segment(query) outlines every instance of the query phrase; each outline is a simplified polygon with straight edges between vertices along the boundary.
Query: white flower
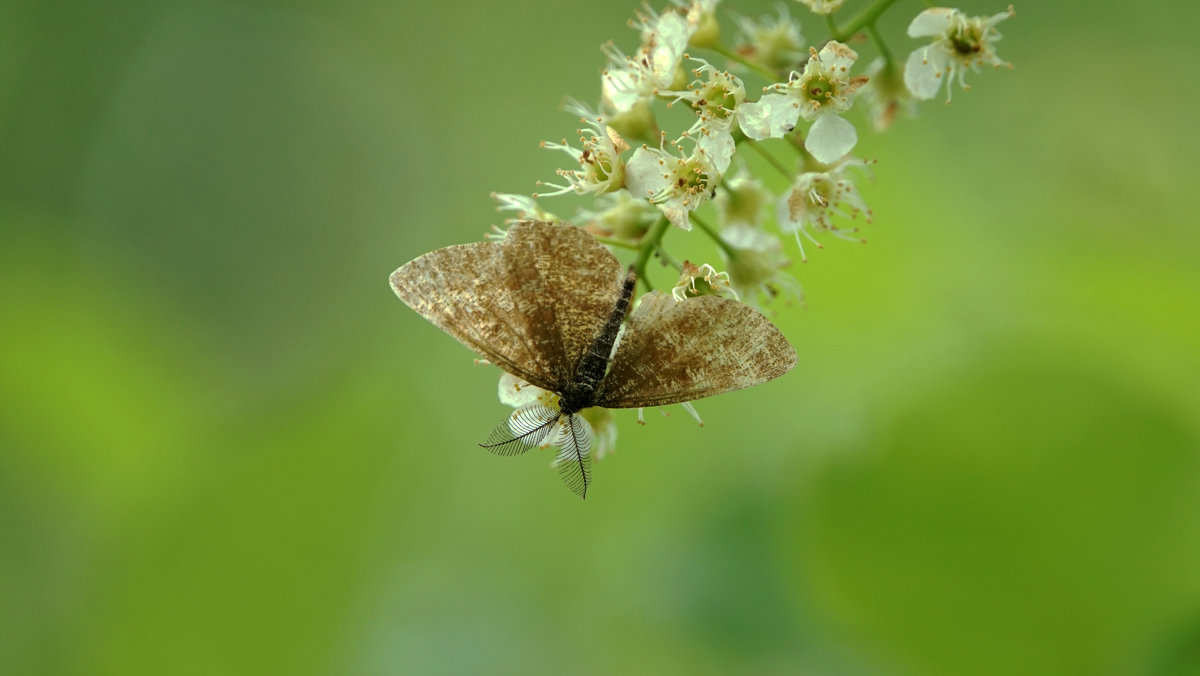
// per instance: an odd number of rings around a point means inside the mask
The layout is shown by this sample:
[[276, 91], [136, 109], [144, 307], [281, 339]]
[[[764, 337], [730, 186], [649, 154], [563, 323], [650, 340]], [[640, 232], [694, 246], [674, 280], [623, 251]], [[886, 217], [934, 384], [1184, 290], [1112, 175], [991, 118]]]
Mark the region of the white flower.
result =
[[820, 163], [831, 164], [852, 150], [858, 139], [854, 126], [839, 115], [851, 107], [853, 94], [867, 81], [864, 77], [850, 77], [849, 70], [857, 58], [857, 53], [842, 43], [831, 41], [818, 53], [813, 51], [803, 73], [792, 72], [788, 82], [774, 85], [756, 103], [745, 103], [738, 107], [738, 121], [744, 133], [754, 140], [781, 137], [792, 131], [800, 117], [813, 122], [805, 141], [805, 147]]
[[561, 195], [568, 192], [601, 194], [620, 189], [624, 183], [624, 164], [621, 155], [629, 147], [616, 131], [607, 125], [605, 118], [576, 101], [569, 101], [566, 110], [581, 115], [580, 121], [588, 128], [579, 130], [582, 150], [566, 144], [565, 140], [561, 143], [542, 142], [542, 147], [566, 152], [580, 164], [579, 170], [557, 170], [558, 175], [566, 179], [567, 185], [544, 184], [556, 190], [533, 197]]
[[864, 241], [850, 236], [833, 224], [833, 216], [856, 218], [859, 213], [863, 213], [868, 224], [872, 219], [872, 213], [863, 200], [852, 180], [844, 174], [846, 168], [866, 166], [865, 162], [855, 159], [849, 159], [826, 172], [806, 172], [798, 176], [790, 189], [783, 194], [778, 202], [777, 219], [780, 231], [794, 233], [801, 252], [802, 259], [807, 261], [800, 237], [801, 233], [819, 248], [824, 248], [812, 235], [811, 230], [828, 231], [841, 238], [853, 241]]
[[761, 229], [747, 224], [737, 224], [722, 229], [721, 236], [734, 251], [730, 252], [722, 248], [721, 252], [727, 263], [728, 280], [734, 291], [748, 303], [760, 298], [772, 299], [782, 291], [797, 297], [802, 297], [801, 289], [795, 279], [781, 270], [791, 264], [783, 252], [780, 240]]
[[490, 196], [499, 203], [496, 211], [511, 211], [516, 212], [516, 218], [506, 219], [506, 223], [529, 220], [536, 220], [550, 222], [558, 222], [562, 220], [555, 215], [546, 211], [537, 203], [533, 197], [516, 194], [504, 194], [492, 192]]
[[734, 175], [725, 177], [723, 189], [719, 191], [714, 201], [721, 226], [726, 227], [739, 224], [758, 226], [763, 222], [763, 214], [766, 203], [774, 196], [763, 185], [761, 180], [747, 170], [743, 163]]
[[745, 99], [745, 88], [740, 78], [726, 71], [720, 71], [703, 59], [693, 59], [702, 65], [691, 72], [699, 79], [691, 82], [690, 89], [668, 92], [676, 98], [671, 102], [686, 101], [698, 115], [698, 120], [688, 133], [696, 133], [702, 128], [713, 130], [729, 130], [732, 126], [736, 109]]
[[609, 409], [598, 407], [591, 407], [581, 411], [580, 414], [592, 429], [593, 435], [592, 442], [592, 451], [596, 460], [601, 460], [615, 449], [617, 437], [617, 426], [614, 417]]
[[[683, 269], [677, 285], [672, 288], [671, 295], [679, 303], [691, 296], [704, 295], [721, 295], [722, 291], [727, 291], [736, 299], [740, 299], [738, 294], [731, 284], [729, 274], [725, 272], [717, 272], [713, 266], [706, 263], [699, 267], [686, 260], [683, 264]], [[702, 288], [697, 287], [698, 280], [705, 282]]]
[[660, 213], [648, 200], [635, 198], [626, 189], [598, 196], [594, 204], [595, 209], [580, 209], [573, 221], [586, 229], [589, 233], [603, 237], [609, 237], [636, 242], [640, 240], [659, 217]]
[[656, 12], [647, 5], [637, 13], [633, 26], [641, 31], [641, 44], [633, 56], [627, 56], [610, 43], [602, 48], [610, 61], [602, 75], [602, 99], [606, 107], [618, 116], [631, 112], [662, 91], [684, 86], [679, 68], [689, 42], [704, 47], [712, 47], [719, 39], [719, 27], [713, 13], [719, 0], [694, 0], [690, 2], [675, 0], [674, 5], [661, 13]]
[[656, 95], [658, 91], [672, 88], [691, 33], [687, 18], [678, 12], [670, 11], [658, 14], [647, 8], [645, 15], [640, 12], [635, 26], [641, 29], [642, 44], [633, 56], [627, 56], [610, 43], [603, 47], [610, 63], [602, 75], [602, 94], [604, 102], [612, 111], [619, 114], [629, 112], [638, 104]]
[[915, 100], [903, 80], [901, 71], [893, 65], [880, 58], [874, 61], [868, 69], [868, 82], [859, 90], [859, 97], [865, 100], [875, 130], [881, 132], [886, 130], [894, 121], [897, 114], [903, 112], [908, 115], [912, 115], [915, 109]]
[[806, 57], [805, 44], [798, 22], [789, 15], [785, 6], [781, 3], [777, 5], [778, 17], [763, 16], [757, 20], [742, 16], [736, 17], [737, 24], [746, 41], [738, 47], [738, 53], [751, 60], [756, 61], [777, 72], [787, 72], [799, 65]]
[[538, 404], [548, 407], [557, 407], [558, 395], [526, 382], [506, 372], [501, 375], [498, 387], [498, 397], [501, 403], [515, 408], [519, 408], [533, 404]]
[[735, 146], [728, 131], [699, 134], [691, 138], [695, 146], [691, 155], [684, 155], [681, 147], [676, 145], [679, 156], [673, 155], [662, 148], [651, 148], [645, 145], [637, 149], [626, 165], [626, 187], [636, 197], [646, 199], [657, 206], [673, 225], [685, 230], [692, 229], [688, 214], [708, 200], [730, 163]]
[[640, 103], [654, 95], [660, 86], [667, 86], [674, 79], [672, 74], [666, 83], [660, 83], [658, 74], [651, 71], [652, 60], [648, 58], [637, 59], [626, 56], [611, 43], [603, 47], [610, 64], [602, 71], [602, 100], [606, 107], [618, 115], [631, 111]]
[[691, 35], [699, 26], [699, 12], [693, 17], [693, 21], [689, 21], [687, 10], [681, 7], [670, 7], [661, 14], [653, 10], [648, 4], [644, 4], [642, 10], [635, 12], [636, 19], [632, 25], [640, 29], [643, 51], [653, 54], [662, 60], [660, 65], [664, 68], [673, 68], [679, 64]]
[[837, 10], [844, 4], [845, 0], [797, 0], [807, 6], [815, 13], [821, 15], [828, 15]]
[[[995, 55], [994, 45], [1002, 36], [993, 28], [1001, 21], [1013, 15], [1015, 10], [1010, 6], [1007, 11], [988, 17], [967, 17], [960, 10], [940, 7], [923, 10], [908, 27], [908, 35], [913, 38], [934, 37], [931, 43], [915, 50], [909, 55], [905, 69], [905, 83], [918, 99], [931, 99], [936, 95], [943, 79], [952, 80], [957, 75], [958, 84], [966, 90], [965, 76], [968, 69], [978, 72], [981, 65], [997, 67], [1012, 66]], [[951, 87], [947, 84], [947, 102], [950, 101]]]
[[684, 12], [688, 27], [689, 39], [688, 44], [693, 47], [712, 48], [719, 44], [720, 32], [720, 27], [715, 15], [715, 9], [721, 0], [692, 0], [688, 2], [681, 0], [672, 0], [672, 2]]

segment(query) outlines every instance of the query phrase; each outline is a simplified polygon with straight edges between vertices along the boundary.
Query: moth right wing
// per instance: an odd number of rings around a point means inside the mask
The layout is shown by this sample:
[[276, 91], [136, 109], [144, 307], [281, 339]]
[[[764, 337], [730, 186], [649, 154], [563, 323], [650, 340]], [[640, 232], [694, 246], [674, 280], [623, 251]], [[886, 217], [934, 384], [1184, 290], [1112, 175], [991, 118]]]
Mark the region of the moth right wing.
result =
[[397, 296], [416, 312], [469, 348], [509, 373], [543, 389], [558, 390], [563, 384], [558, 365], [553, 362], [554, 356], [539, 350], [531, 335], [527, 319], [519, 314], [517, 298], [507, 285], [502, 242], [481, 242], [448, 247], [425, 254], [402, 266], [390, 276], [390, 284]]
[[719, 296], [707, 295], [676, 301], [668, 293], [652, 292], [645, 295], [628, 319], [614, 359], [596, 391], [595, 405], [610, 408], [650, 407], [690, 401], [759, 384], [783, 375], [797, 364], [797, 355], [781, 332], [762, 314], [746, 304]]

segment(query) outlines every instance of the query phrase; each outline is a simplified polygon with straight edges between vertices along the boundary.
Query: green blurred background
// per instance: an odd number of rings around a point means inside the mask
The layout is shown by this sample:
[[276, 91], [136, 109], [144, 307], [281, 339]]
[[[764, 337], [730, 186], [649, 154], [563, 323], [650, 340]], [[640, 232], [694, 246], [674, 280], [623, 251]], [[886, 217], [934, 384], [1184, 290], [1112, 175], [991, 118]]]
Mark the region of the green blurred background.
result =
[[[1017, 68], [972, 76], [973, 90], [927, 104], [884, 136], [864, 130], [858, 152], [880, 160], [863, 193], [877, 214], [865, 247], [830, 239], [798, 272], [808, 300], [773, 315], [800, 353], [800, 366], [780, 381], [699, 403], [705, 428], [678, 410], [641, 428], [621, 412], [618, 451], [595, 467], [596, 486], [585, 503], [565, 491], [543, 457], [495, 458], [475, 447], [507, 409], [496, 401], [496, 370], [472, 365], [470, 353], [395, 300], [385, 278], [397, 265], [434, 248], [478, 239], [497, 216], [488, 192], [529, 192], [561, 162], [536, 142], [573, 135], [564, 97], [597, 98], [604, 40], [632, 48], [632, 2], [369, 3], [148, 1], [0, 3], [0, 674], [789, 673], [840, 674], [1200, 674], [1200, 235], [1196, 230], [1196, 63], [1192, 3], [1163, 3], [1142, 12], [1120, 2], [1024, 2], [1004, 25], [1000, 54]], [[901, 1], [885, 21], [898, 54], [915, 47], [901, 32], [921, 4]], [[666, 245], [682, 252], [696, 235], [670, 232]], [[972, 0], [965, 11], [990, 14], [1004, 7]], [[726, 6], [756, 15], [771, 9], [762, 3]]]

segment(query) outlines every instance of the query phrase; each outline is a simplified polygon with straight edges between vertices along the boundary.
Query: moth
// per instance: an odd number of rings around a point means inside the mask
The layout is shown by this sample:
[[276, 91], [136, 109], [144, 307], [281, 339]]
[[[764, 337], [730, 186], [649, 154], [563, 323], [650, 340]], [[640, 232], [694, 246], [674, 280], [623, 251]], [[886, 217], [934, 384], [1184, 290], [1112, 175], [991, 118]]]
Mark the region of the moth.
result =
[[482, 446], [499, 455], [516, 455], [551, 440], [559, 449], [554, 463], [567, 487], [584, 498], [591, 484], [591, 429], [579, 412], [588, 407], [639, 408], [686, 402], [755, 385], [783, 375], [796, 365], [797, 355], [783, 335], [762, 313], [738, 301], [708, 294], [677, 301], [669, 294], [652, 290], [629, 312], [637, 277], [590, 235], [573, 225], [526, 221], [512, 225], [503, 240], [451, 246], [425, 254], [399, 268], [389, 277], [392, 290], [412, 309], [470, 349], [515, 377], [558, 395], [557, 407], [537, 404], [520, 407], [495, 429]]

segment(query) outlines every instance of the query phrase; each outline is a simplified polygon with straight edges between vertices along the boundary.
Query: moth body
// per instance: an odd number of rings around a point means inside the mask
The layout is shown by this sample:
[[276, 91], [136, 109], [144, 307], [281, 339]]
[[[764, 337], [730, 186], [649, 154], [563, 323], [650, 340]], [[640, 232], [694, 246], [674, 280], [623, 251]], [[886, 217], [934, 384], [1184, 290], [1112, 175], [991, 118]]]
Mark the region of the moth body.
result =
[[620, 326], [628, 311], [637, 279], [635, 271], [630, 270], [622, 283], [621, 293], [614, 308], [600, 332], [576, 365], [573, 376], [560, 395], [560, 409], [564, 415], [574, 413], [594, 405], [596, 391], [607, 370], [610, 356], [620, 330]]

